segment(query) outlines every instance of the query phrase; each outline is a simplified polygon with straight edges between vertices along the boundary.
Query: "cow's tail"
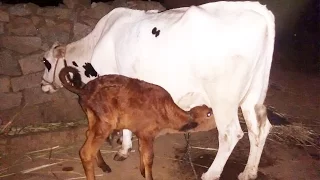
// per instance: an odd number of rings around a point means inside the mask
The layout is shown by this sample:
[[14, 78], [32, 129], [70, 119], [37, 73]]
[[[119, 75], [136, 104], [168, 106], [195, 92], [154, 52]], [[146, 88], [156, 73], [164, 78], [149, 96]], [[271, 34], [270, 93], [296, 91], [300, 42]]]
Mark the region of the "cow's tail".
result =
[[83, 89], [81, 87], [77, 87], [73, 85], [72, 84], [71, 79], [67, 79], [67, 75], [68, 77], [69, 73], [72, 73], [73, 77], [72, 79], [81, 80], [81, 76], [78, 70], [75, 68], [69, 66], [65, 66], [67, 67], [62, 68], [59, 74], [59, 78], [62, 83], [63, 86], [68, 90], [74, 93], [79, 95], [83, 94]]

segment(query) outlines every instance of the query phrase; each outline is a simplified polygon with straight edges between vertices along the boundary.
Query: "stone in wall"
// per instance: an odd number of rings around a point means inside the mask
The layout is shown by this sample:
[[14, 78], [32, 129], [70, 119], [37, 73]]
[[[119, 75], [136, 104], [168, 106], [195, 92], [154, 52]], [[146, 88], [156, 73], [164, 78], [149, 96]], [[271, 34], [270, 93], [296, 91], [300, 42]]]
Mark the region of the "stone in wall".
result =
[[114, 9], [114, 7], [105, 3], [100, 2], [98, 3], [97, 4], [97, 5], [90, 9], [86, 9], [81, 12], [80, 15], [81, 16], [85, 16], [96, 19], [100, 19], [108, 13], [113, 9]]
[[98, 19], [95, 19], [87, 17], [82, 17], [81, 20], [83, 23], [89, 26], [93, 29], [97, 23], [98, 21]]
[[0, 93], [0, 110], [4, 110], [19, 106], [21, 105], [22, 97], [22, 93], [20, 92], [16, 92], [18, 93]]
[[40, 80], [37, 87], [25, 89], [23, 90], [23, 94], [25, 101], [25, 103], [29, 106], [30, 106], [47, 102], [53, 100], [55, 96], [55, 92], [54, 94], [50, 94], [44, 93], [41, 89], [40, 84]]
[[55, 27], [58, 29], [60, 29], [64, 31], [64, 32], [71, 33], [72, 28], [72, 24], [69, 22], [63, 22], [59, 24]]
[[32, 14], [31, 8], [26, 4], [17, 4], [12, 6], [8, 9], [8, 10], [11, 15], [20, 16], [27, 16]]
[[33, 23], [31, 19], [26, 18], [22, 17], [18, 17], [16, 18], [12, 18], [10, 22], [10, 23], [7, 24], [6, 28], [7, 28], [9, 33], [11, 33], [15, 35], [24, 36], [32, 36], [37, 34], [37, 30]]
[[68, 98], [73, 99], [78, 99], [78, 95], [75, 95], [77, 94], [71, 92], [64, 88], [62, 88], [56, 93], [59, 94], [56, 98], [65, 99], [70, 99]]
[[37, 12], [37, 15], [47, 17], [55, 18], [59, 19], [68, 20], [71, 18], [72, 13], [70, 9], [54, 7], [45, 7], [43, 8], [39, 8]]
[[0, 75], [16, 76], [21, 75], [21, 71], [17, 60], [15, 60], [12, 56], [12, 52], [7, 50], [3, 50], [5, 51], [0, 51]]
[[29, 37], [11, 36], [4, 36], [0, 38], [0, 47], [3, 47], [23, 54], [28, 54], [36, 51], [40, 49], [42, 41], [41, 42], [41, 38], [37, 37]]
[[3, 34], [4, 34], [4, 23], [0, 22], [0, 35]]
[[44, 43], [52, 44], [57, 41], [61, 43], [68, 43], [70, 38], [70, 32], [66, 32], [65, 29], [56, 28], [55, 26], [53, 27], [44, 26], [39, 29], [39, 31], [41, 35], [42, 39]]
[[0, 21], [3, 22], [9, 22], [9, 14], [6, 12], [2, 10], [0, 10]]
[[37, 25], [39, 25], [42, 19], [40, 17], [36, 16], [32, 16], [31, 19], [35, 27], [40, 27]]
[[147, 3], [144, 1], [131, 1], [127, 2], [127, 7], [132, 9], [145, 10], [157, 10], [162, 11], [167, 9], [164, 7], [158, 2], [151, 1]]
[[47, 18], [45, 18], [45, 22], [48, 27], [52, 27], [56, 25], [56, 23], [53, 19]]
[[87, 25], [79, 23], [75, 23], [74, 26], [73, 30], [74, 34], [73, 41], [75, 41], [80, 39], [84, 37], [91, 32], [93, 28]]
[[48, 44], [47, 43], [43, 43], [41, 47], [41, 50], [46, 51], [48, 51], [50, 48]]
[[44, 66], [42, 61], [44, 53], [37, 53], [39, 54], [35, 54], [28, 56], [27, 56], [19, 60], [19, 62], [22, 72], [24, 75], [36, 72], [42, 71], [44, 70]]
[[2, 123], [5, 124], [7, 123], [14, 118], [13, 124], [11, 125], [16, 126], [23, 126], [32, 125], [36, 124], [43, 123], [43, 119], [41, 110], [39, 106], [37, 105], [35, 106], [25, 106], [17, 107], [5, 110], [1, 112], [0, 117], [3, 121]]
[[0, 93], [7, 92], [11, 91], [10, 90], [11, 85], [10, 84], [10, 78], [7, 76], [0, 76]]
[[40, 87], [40, 83], [43, 75], [43, 72], [40, 72], [36, 73], [30, 74], [23, 76], [11, 78], [11, 83], [13, 92], [16, 92], [25, 89], [35, 87]]
[[54, 101], [43, 106], [42, 105], [43, 113], [43, 121], [47, 123], [60, 122], [67, 122], [81, 119], [85, 119], [85, 115], [82, 110], [80, 105], [79, 104], [77, 99], [69, 99], [69, 97], [66, 101], [66, 99], [57, 99]]
[[[127, 7], [127, 0], [116, 0], [112, 1], [112, 6], [116, 7], [114, 8], [121, 7]], [[92, 4], [94, 4], [93, 2]]]
[[91, 1], [92, 0], [63, 0], [63, 2], [68, 8], [72, 9], [76, 7], [76, 5], [80, 5], [88, 7], [90, 7]]

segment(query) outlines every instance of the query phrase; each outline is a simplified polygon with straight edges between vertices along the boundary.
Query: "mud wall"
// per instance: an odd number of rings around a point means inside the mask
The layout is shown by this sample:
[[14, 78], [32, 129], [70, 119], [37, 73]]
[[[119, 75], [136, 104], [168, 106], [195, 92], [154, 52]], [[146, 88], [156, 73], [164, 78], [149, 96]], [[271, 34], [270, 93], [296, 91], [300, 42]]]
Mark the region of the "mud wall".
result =
[[125, 2], [120, 0], [108, 3], [91, 3], [87, 0], [64, 0], [64, 4], [60, 4], [59, 7], [40, 7], [32, 3], [12, 5], [1, 4], [0, 7], [0, 118], [1, 120], [0, 125], [6, 124], [14, 118], [13, 126], [24, 126], [44, 123], [67, 122], [86, 119], [78, 103], [77, 96], [63, 89], [53, 94], [46, 94], [41, 91], [40, 83], [43, 74], [44, 66], [42, 62], [43, 53], [56, 41], [63, 43], [68, 43], [79, 39], [91, 32], [98, 20], [103, 16], [116, 7], [123, 6], [135, 9], [140, 9], [144, 10], [157, 9], [163, 10], [164, 9], [158, 2], [134, 1]]

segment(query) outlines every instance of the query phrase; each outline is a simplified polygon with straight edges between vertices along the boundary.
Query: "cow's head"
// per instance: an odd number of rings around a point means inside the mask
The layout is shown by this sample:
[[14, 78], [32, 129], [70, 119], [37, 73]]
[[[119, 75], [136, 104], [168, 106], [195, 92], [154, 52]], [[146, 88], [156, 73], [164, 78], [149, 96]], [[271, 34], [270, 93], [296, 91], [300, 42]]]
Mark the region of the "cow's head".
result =
[[57, 89], [62, 87], [61, 81], [59, 79], [59, 74], [60, 70], [64, 67], [64, 63], [66, 50], [66, 46], [62, 45], [61, 45], [57, 42], [55, 42], [50, 49], [44, 54], [43, 61], [45, 68], [44, 73], [41, 84], [42, 91], [48, 93], [52, 93], [57, 91]]

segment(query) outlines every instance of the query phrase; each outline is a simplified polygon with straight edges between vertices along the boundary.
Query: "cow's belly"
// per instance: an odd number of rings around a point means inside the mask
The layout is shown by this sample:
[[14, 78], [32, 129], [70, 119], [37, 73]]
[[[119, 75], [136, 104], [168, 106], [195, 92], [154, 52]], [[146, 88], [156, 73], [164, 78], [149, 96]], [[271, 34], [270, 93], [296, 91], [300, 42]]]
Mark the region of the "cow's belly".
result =
[[184, 110], [188, 110], [193, 107], [199, 105], [205, 104], [210, 105], [206, 94], [200, 81], [194, 75], [190, 68], [190, 63], [180, 63], [176, 61], [172, 58], [158, 56], [158, 58], [154, 58], [150, 62], [150, 58], [146, 58], [140, 57], [140, 59], [135, 61], [130, 62], [131, 58], [127, 60], [125, 65], [122, 64], [119, 69], [119, 74], [134, 78], [137, 78], [145, 81], [151, 83], [158, 85], [162, 87], [168, 91], [177, 105]]

